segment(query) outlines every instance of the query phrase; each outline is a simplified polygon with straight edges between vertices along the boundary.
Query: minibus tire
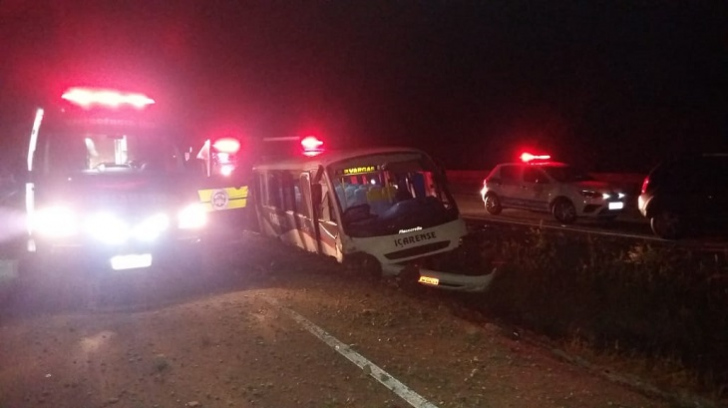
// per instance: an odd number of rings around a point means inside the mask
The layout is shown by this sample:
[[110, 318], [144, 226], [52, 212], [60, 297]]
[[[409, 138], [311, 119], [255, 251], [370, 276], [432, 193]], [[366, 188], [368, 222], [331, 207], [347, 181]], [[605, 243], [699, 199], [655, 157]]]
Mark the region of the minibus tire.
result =
[[355, 253], [357, 254], [348, 255], [344, 260], [344, 264], [347, 269], [363, 276], [370, 277], [374, 279], [382, 279], [382, 267], [378, 260], [372, 255], [361, 253]]

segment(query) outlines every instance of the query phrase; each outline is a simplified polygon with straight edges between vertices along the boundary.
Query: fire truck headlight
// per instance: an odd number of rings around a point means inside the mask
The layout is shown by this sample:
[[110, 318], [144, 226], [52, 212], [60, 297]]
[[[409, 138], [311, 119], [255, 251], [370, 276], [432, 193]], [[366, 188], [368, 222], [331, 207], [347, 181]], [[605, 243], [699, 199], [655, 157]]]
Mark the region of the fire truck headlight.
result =
[[107, 244], [121, 244], [128, 240], [131, 233], [131, 227], [123, 220], [110, 213], [98, 213], [90, 216], [86, 219], [86, 230], [90, 236], [97, 240]]
[[234, 166], [229, 164], [224, 164], [220, 169], [221, 174], [224, 176], [230, 176], [234, 170]]
[[178, 225], [180, 229], [198, 229], [204, 227], [207, 222], [207, 213], [202, 205], [198, 203], [194, 203], [184, 208], [178, 213]]
[[54, 238], [58, 238], [69, 237], [75, 235], [79, 232], [78, 223], [78, 219], [74, 211], [67, 207], [63, 206], [56, 206], [42, 209], [37, 211], [32, 219], [32, 228], [40, 234]]
[[153, 241], [163, 232], [169, 227], [170, 220], [166, 214], [160, 213], [144, 219], [141, 223], [135, 227], [134, 232], [135, 238], [141, 241]]

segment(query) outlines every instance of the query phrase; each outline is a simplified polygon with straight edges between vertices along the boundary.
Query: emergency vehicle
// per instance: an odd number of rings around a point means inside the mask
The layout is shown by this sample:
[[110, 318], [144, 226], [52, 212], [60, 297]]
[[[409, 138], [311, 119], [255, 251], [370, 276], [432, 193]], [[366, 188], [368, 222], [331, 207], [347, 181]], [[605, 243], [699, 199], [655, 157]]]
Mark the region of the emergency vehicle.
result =
[[55, 104], [37, 109], [32, 126], [28, 126], [27, 168], [20, 177], [24, 183], [24, 190], [14, 208], [4, 208], [5, 213], [14, 212], [24, 225], [12, 231], [12, 239], [4, 239], [0, 246], [0, 268], [17, 271], [23, 261], [41, 260], [51, 265], [83, 264], [101, 270], [120, 270], [146, 268], [159, 263], [170, 262], [184, 268], [199, 265], [200, 244], [207, 232], [208, 211], [200, 200], [199, 191], [205, 189], [206, 178], [195, 161], [186, 159], [181, 143], [181, 132], [156, 116], [154, 110], [155, 101], [147, 95], [112, 90], [76, 87], [68, 89]]
[[624, 210], [626, 194], [617, 187], [605, 182], [596, 180], [586, 172], [569, 164], [551, 160], [550, 155], [536, 155], [529, 153], [522, 153], [519, 162], [503, 163], [496, 166], [484, 180], [480, 194], [487, 212], [493, 215], [499, 215], [503, 209], [508, 208], [550, 213], [559, 222], [563, 224], [573, 223], [579, 218], [586, 218], [606, 220], [613, 220]]
[[434, 269], [448, 255], [459, 249], [467, 231], [442, 171], [426, 153], [412, 148], [370, 148], [327, 151], [316, 138], [307, 137], [301, 140], [303, 147], [300, 155], [259, 161], [252, 169], [251, 196], [261, 233], [310, 252], [334, 258], [339, 262], [377, 275], [402, 276], [415, 282], [439, 288], [464, 291], [484, 291], [495, 276], [492, 271], [477, 271], [477, 275], [459, 271], [442, 271]]
[[218, 241], [232, 243], [240, 239], [243, 230], [250, 229], [251, 217], [247, 210], [248, 197], [249, 193], [248, 185], [250, 176], [247, 155], [243, 155], [242, 149], [241, 138], [229, 136], [224, 136], [218, 138], [205, 140], [202, 147], [192, 160], [196, 160], [203, 168], [206, 179], [198, 191], [198, 197], [208, 215], [208, 228]]

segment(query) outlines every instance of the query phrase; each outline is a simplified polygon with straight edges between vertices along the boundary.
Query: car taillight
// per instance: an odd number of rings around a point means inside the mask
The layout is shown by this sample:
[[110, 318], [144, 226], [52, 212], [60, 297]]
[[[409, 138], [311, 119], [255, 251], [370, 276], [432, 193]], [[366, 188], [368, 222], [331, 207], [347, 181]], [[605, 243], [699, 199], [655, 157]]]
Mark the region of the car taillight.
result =
[[649, 177], [645, 177], [644, 181], [643, 181], [641, 189], [641, 193], [644, 194], [647, 190], [649, 183]]

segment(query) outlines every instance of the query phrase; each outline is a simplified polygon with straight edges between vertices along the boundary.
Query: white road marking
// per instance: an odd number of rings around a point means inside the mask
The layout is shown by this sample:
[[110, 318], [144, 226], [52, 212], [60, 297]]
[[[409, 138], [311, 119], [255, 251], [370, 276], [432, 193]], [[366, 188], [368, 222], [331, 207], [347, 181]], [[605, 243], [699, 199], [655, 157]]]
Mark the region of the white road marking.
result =
[[325, 343], [393, 392], [413, 407], [418, 408], [439, 408], [414, 391], [385, 371], [352, 349], [347, 345], [334, 337], [298, 313], [282, 305], [274, 298], [267, 296], [262, 296], [267, 302], [285, 312], [294, 320], [305, 328], [312, 334]]

